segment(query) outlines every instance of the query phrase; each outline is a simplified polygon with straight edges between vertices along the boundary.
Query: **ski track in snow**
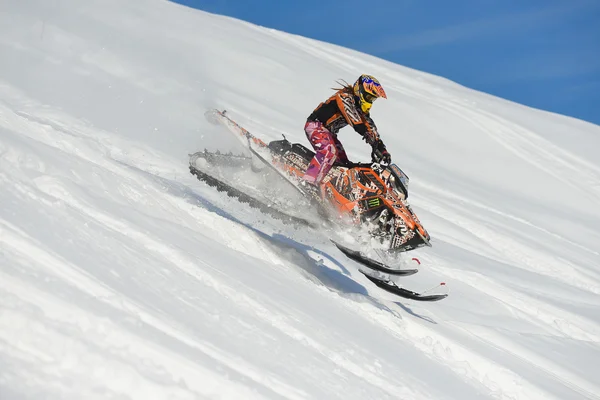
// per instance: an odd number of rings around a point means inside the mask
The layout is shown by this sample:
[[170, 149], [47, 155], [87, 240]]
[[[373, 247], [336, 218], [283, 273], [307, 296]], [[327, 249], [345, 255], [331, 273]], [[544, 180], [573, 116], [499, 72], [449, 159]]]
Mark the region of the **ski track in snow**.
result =
[[[337, 47], [155, 0], [133, 0], [125, 7], [121, 1], [91, 2], [77, 9], [69, 2], [36, 3], [41, 13], [14, 3], [0, 19], [0, 56], [9, 61], [0, 69], [0, 398], [263, 399], [353, 398], [416, 399], [600, 399], [594, 368], [600, 353], [600, 255], [597, 210], [589, 207], [600, 199], [600, 166], [535, 129], [535, 121], [556, 117], [485, 96], [441, 79]], [[411, 177], [412, 204], [433, 237], [433, 248], [413, 252], [424, 262], [420, 274], [399, 281], [419, 291], [443, 280], [451, 287], [448, 299], [437, 303], [405, 302], [376, 288], [327, 241], [327, 234], [295, 228], [261, 215], [197, 181], [187, 172], [186, 153], [227, 142], [225, 130], [210, 126], [201, 115], [216, 103], [230, 109], [236, 121], [267, 140], [285, 132], [293, 141], [305, 141], [299, 122], [316, 99], [293, 78], [304, 67], [317, 86], [368, 71], [385, 82], [390, 115], [377, 111], [383, 126], [402, 124], [419, 132], [402, 140], [382, 133]], [[594, 146], [599, 127], [577, 124], [566, 118], [559, 123], [569, 125]], [[364, 153], [364, 145], [346, 135], [353, 160]], [[260, 75], [276, 89], [258, 86], [242, 77]], [[295, 102], [279, 97], [280, 91], [296, 91]], [[482, 169], [460, 164], [459, 152]], [[203, 59], [223, 60], [218, 68]], [[530, 125], [515, 122], [524, 114]], [[526, 179], [537, 179], [532, 189]], [[528, 176], [514, 181], [515, 173]]]

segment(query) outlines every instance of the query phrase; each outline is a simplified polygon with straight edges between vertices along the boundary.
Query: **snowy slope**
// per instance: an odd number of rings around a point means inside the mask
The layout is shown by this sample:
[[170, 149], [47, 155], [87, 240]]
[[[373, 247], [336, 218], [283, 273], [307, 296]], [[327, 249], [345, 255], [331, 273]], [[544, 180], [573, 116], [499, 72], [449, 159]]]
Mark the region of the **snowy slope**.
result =
[[[600, 399], [597, 368], [600, 350], [600, 126], [536, 110], [467, 89], [449, 81], [345, 49], [186, 8], [161, 0], [10, 0], [2, 3], [0, 18], [0, 399], [107, 399], [285, 398], [296, 399]], [[420, 291], [444, 280], [451, 287], [450, 298], [436, 304], [404, 303], [376, 288], [320, 234], [286, 227], [242, 206], [199, 182], [187, 172], [187, 154], [205, 147], [231, 146], [224, 131], [206, 123], [202, 113], [212, 107], [226, 108], [244, 127], [269, 140], [284, 134], [292, 140], [305, 141], [302, 127], [307, 114], [327, 96], [335, 79], [353, 80], [362, 72], [378, 76], [390, 98], [374, 105], [373, 115], [395, 160], [411, 177], [413, 207], [433, 237], [434, 248], [412, 252], [425, 264], [422, 272], [401, 282]], [[367, 159], [370, 150], [349, 130], [341, 133], [352, 160]]]

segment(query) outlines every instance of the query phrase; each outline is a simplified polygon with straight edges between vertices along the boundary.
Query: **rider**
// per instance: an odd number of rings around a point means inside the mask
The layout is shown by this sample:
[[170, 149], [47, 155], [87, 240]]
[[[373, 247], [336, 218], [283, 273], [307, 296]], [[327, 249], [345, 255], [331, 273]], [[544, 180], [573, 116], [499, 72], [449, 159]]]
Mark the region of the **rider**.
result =
[[390, 164], [391, 157], [379, 136], [376, 126], [370, 116], [369, 112], [374, 101], [380, 97], [387, 98], [384, 90], [377, 79], [372, 76], [363, 74], [357, 80], [352, 87], [347, 84], [324, 102], [319, 105], [308, 118], [304, 128], [308, 139], [316, 152], [303, 177], [302, 186], [314, 197], [319, 197], [319, 187], [321, 182], [336, 161], [343, 164], [350, 164], [343, 146], [336, 136], [339, 130], [348, 125], [352, 126], [372, 148], [372, 157]]

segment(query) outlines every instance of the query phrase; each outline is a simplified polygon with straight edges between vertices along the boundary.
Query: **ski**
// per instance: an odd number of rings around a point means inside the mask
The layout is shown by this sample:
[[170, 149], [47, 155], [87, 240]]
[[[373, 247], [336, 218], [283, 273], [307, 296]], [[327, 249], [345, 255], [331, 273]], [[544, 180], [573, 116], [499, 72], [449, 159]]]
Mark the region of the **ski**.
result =
[[391, 268], [385, 264], [373, 259], [366, 256], [359, 251], [351, 249], [333, 240], [330, 241], [345, 255], [349, 258], [357, 262], [366, 267], [376, 271], [386, 273], [391, 275], [400, 276], [408, 276], [416, 274], [418, 271], [418, 269], [399, 269]]
[[243, 192], [208, 174], [191, 165], [189, 166], [190, 173], [196, 176], [198, 180], [202, 181], [221, 192], [225, 192], [230, 197], [235, 198], [242, 203], [246, 203], [251, 207], [257, 209], [263, 213], [281, 221], [298, 225], [316, 228], [316, 224], [308, 220], [287, 214], [274, 208], [263, 202]]
[[447, 297], [449, 294], [437, 294], [427, 295], [412, 291], [402, 288], [390, 280], [379, 279], [369, 275], [363, 271], [359, 271], [364, 275], [372, 282], [377, 286], [382, 289], [390, 293], [394, 294], [403, 298], [419, 301], [430, 302], [439, 301]]

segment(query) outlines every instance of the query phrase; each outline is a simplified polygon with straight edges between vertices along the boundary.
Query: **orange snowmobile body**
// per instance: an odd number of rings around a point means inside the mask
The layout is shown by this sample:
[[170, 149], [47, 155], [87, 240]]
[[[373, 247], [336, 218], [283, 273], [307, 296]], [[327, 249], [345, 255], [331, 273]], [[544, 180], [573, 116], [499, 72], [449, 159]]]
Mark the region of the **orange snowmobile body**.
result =
[[[377, 236], [390, 240], [390, 250], [409, 250], [429, 244], [429, 235], [406, 200], [408, 193], [408, 177], [394, 164], [385, 167], [374, 164], [355, 164], [351, 166], [344, 166], [335, 164], [321, 184], [321, 192], [324, 204], [342, 219], [357, 224], [369, 223]], [[297, 180], [301, 179], [314, 153], [300, 144], [293, 144], [284, 139], [271, 142], [267, 146], [271, 152], [273, 165]]]

